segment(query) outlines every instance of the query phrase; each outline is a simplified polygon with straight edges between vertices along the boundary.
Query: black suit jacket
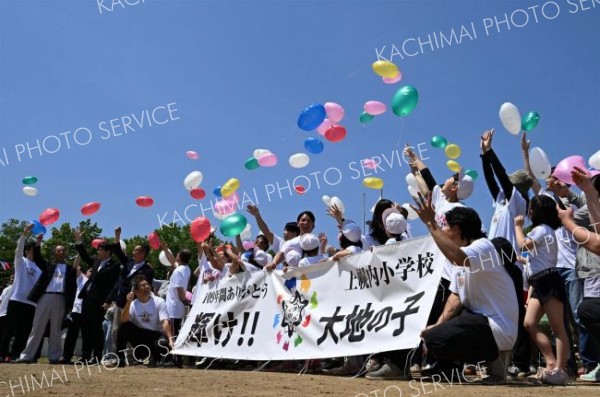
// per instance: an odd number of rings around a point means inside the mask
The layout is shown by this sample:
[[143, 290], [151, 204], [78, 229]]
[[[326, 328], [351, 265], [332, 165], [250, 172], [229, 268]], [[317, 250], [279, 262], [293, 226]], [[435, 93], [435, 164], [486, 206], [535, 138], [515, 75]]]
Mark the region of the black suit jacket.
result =
[[[28, 299], [36, 303], [37, 303], [46, 290], [54, 274], [57, 265], [46, 261], [42, 256], [40, 246], [35, 245], [34, 248], [34, 261], [39, 268], [41, 269], [42, 273], [34, 286], [28, 296]], [[65, 313], [70, 313], [74, 302], [77, 288], [77, 272], [71, 265], [66, 265], [67, 271], [64, 281]]]
[[141, 274], [147, 278], [150, 285], [152, 285], [154, 274], [154, 269], [146, 262], [135, 272], [130, 275], [131, 271], [135, 264], [134, 260], [126, 257], [119, 244], [115, 244], [114, 253], [123, 265], [123, 268], [118, 282], [113, 290], [109, 295], [106, 302], [115, 301], [120, 308], [125, 308], [127, 294], [131, 291], [131, 282], [134, 277]]
[[[91, 258], [82, 244], [76, 244], [76, 248], [81, 258], [92, 270], [92, 274], [83, 287], [79, 295], [83, 302], [83, 306], [91, 305], [96, 307], [104, 304], [108, 296], [115, 286], [119, 278], [121, 267], [119, 262], [110, 258], [106, 264], [99, 271], [100, 260]], [[114, 253], [115, 244], [111, 244], [110, 247]]]

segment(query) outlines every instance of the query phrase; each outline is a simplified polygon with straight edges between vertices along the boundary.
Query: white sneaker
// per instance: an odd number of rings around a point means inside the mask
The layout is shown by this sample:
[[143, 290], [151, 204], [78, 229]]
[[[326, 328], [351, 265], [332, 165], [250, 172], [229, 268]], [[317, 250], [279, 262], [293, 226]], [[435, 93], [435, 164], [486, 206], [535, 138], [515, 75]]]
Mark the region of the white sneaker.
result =
[[600, 383], [600, 364], [598, 364], [596, 368], [590, 372], [586, 374], [581, 375], [579, 379], [582, 381], [589, 382], [596, 382]]
[[365, 373], [373, 372], [377, 371], [381, 368], [382, 364], [379, 360], [372, 358], [370, 359], [369, 359], [365, 367]]
[[409, 378], [405, 376], [402, 370], [387, 359], [386, 361], [379, 370], [372, 372], [367, 373], [365, 377], [371, 380], [408, 380]]
[[556, 385], [565, 385], [569, 383], [570, 379], [565, 371], [561, 369], [555, 369], [550, 372], [544, 371], [544, 376], [543, 374], [542, 382], [549, 384]]

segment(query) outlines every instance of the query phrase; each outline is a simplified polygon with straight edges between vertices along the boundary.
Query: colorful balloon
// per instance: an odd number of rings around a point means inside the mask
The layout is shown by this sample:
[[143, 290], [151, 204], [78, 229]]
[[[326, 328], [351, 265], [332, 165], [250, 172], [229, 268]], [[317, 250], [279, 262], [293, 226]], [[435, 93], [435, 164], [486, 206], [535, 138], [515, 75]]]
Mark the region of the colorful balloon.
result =
[[152, 206], [154, 202], [152, 198], [149, 196], [140, 196], [136, 198], [136, 204], [141, 207], [150, 207]]
[[431, 140], [431, 145], [436, 148], [444, 149], [447, 145], [448, 143], [447, 139], [442, 136], [436, 135], [437, 136], [433, 136]]
[[253, 170], [260, 167], [258, 166], [260, 166], [257, 159], [253, 157], [250, 157], [245, 163], [244, 165], [247, 170]]
[[393, 77], [382, 77], [382, 81], [386, 84], [394, 84], [400, 81], [401, 81], [402, 77], [403, 77], [401, 71], [399, 70], [397, 74]]
[[[168, 259], [166, 254], [165, 254], [164, 250], [160, 250], [162, 251], [159, 254], [159, 258], [158, 258], [160, 263], [167, 267], [170, 267], [171, 265], [171, 264]], [[170, 249], [167, 249], [171, 254], [172, 256], [172, 253]]]
[[269, 153], [262, 155], [258, 160], [259, 165], [262, 167], [272, 167], [276, 165], [278, 160], [276, 155], [272, 153]]
[[249, 240], [245, 240], [247, 241], [243, 241], [242, 245], [244, 249], [245, 250], [247, 251], [253, 249], [255, 245], [253, 241]]
[[183, 184], [186, 190], [190, 191], [200, 185], [203, 179], [203, 174], [199, 171], [191, 171], [185, 178]]
[[289, 162], [290, 166], [294, 168], [301, 168], [305, 167], [309, 164], [310, 160], [310, 158], [304, 153], [298, 153], [291, 156], [290, 155]]
[[586, 172], [587, 172], [585, 161], [583, 157], [579, 156], [569, 156], [558, 163], [551, 175], [558, 179], [562, 182], [566, 184], [574, 184], [571, 173], [574, 169], [576, 167]]
[[407, 85], [400, 88], [395, 94], [392, 99], [392, 109], [395, 115], [400, 116], [406, 116], [412, 112], [416, 106], [418, 101], [418, 93], [415, 87]]
[[362, 161], [363, 167], [366, 169], [376, 169], [378, 164], [374, 159], [365, 159], [363, 160]]
[[157, 233], [156, 232], [152, 232], [148, 235], [148, 239], [150, 247], [155, 250], [160, 248], [161, 242], [159, 237]]
[[375, 177], [366, 177], [363, 181], [363, 185], [366, 187], [373, 189], [382, 189], [384, 185], [384, 183], [382, 179]]
[[305, 131], [311, 131], [317, 128], [324, 120], [326, 116], [326, 111], [324, 106], [320, 104], [311, 104], [301, 112], [298, 119], [297, 124], [299, 128]]
[[220, 227], [220, 231], [224, 236], [229, 237], [233, 237], [241, 233], [245, 228], [247, 223], [247, 219], [241, 214], [233, 214], [224, 219], [221, 223]]
[[467, 169], [464, 174], [469, 176], [474, 180], [476, 180], [478, 176], [478, 172], [476, 170], [472, 169]]
[[461, 154], [461, 150], [459, 146], [455, 144], [448, 144], [445, 148], [445, 152], [447, 156], [448, 157], [452, 159], [457, 159]]
[[535, 177], [539, 179], [544, 179], [548, 178], [551, 174], [551, 164], [546, 154], [542, 149], [538, 147], [534, 147], [530, 152], [529, 156], [531, 169]]
[[396, 77], [399, 72], [398, 67], [394, 64], [388, 61], [382, 61], [380, 60], [373, 63], [372, 66], [373, 69], [376, 74], [382, 77], [391, 78]]
[[294, 188], [294, 189], [299, 195], [303, 194], [307, 191], [306, 190], [303, 185], [296, 185]]
[[304, 142], [304, 146], [307, 151], [313, 154], [318, 154], [324, 151], [324, 146], [321, 140], [317, 138], [309, 137]]
[[268, 153], [271, 153], [271, 151], [267, 149], [255, 149], [253, 153], [253, 157], [257, 160], [264, 155]]
[[505, 129], [510, 133], [515, 136], [519, 134], [521, 127], [521, 117], [518, 108], [510, 102], [506, 102], [501, 105], [499, 112], [499, 116], [502, 123]]
[[48, 208], [41, 213], [39, 219], [40, 223], [44, 226], [47, 226], [55, 222], [59, 219], [60, 214], [58, 209], [52, 208]]
[[211, 227], [210, 223], [208, 219], [202, 217], [198, 217], [191, 222], [190, 229], [190, 234], [192, 238], [195, 242], [202, 242], [206, 240], [209, 236], [211, 232]]
[[540, 117], [540, 116], [537, 112], [531, 111], [530, 111], [523, 116], [521, 123], [521, 129], [528, 132], [534, 129], [537, 125], [539, 121]]
[[36, 183], [37, 183], [38, 180], [37, 177], [33, 176], [28, 176], [24, 178], [23, 177], [22, 183], [25, 185], [32, 185]]
[[344, 204], [342, 200], [336, 196], [333, 196], [330, 201], [330, 206], [334, 206], [335, 205], [342, 213], [342, 215], [345, 211], [345, 207]]
[[317, 127], [316, 131], [321, 135], [324, 136], [326, 131], [334, 124], [332, 121], [327, 118]]
[[106, 242], [106, 240], [102, 239], [95, 239], [93, 240], [92, 240], [91, 244], [94, 249], [98, 249], [99, 245]]
[[600, 151], [598, 151], [592, 155], [589, 159], [588, 162], [591, 167], [595, 169], [600, 169]]
[[33, 227], [31, 231], [34, 236], [36, 236], [40, 234], [45, 234], [47, 231], [45, 227], [37, 220], [32, 220]]
[[216, 201], [213, 207], [214, 209], [214, 213], [222, 216], [225, 215], [230, 215], [236, 212], [239, 201], [239, 196], [235, 192], [232, 196]]
[[239, 188], [240, 184], [239, 180], [236, 178], [230, 178], [221, 188], [221, 193], [222, 197], [226, 198], [232, 195]]
[[363, 107], [365, 112], [368, 114], [375, 116], [383, 114], [387, 109], [386, 105], [384, 103], [377, 101], [367, 101], [364, 105]]
[[362, 112], [359, 118], [359, 121], [364, 124], [365, 124], [371, 121], [376, 117], [365, 112]]
[[213, 193], [216, 197], [221, 197], [221, 186], [219, 185], [214, 188]]
[[34, 187], [28, 186], [24, 186], [23, 189], [22, 188], [24, 194], [28, 196], [35, 196], [38, 194], [38, 190]]
[[343, 126], [339, 125], [334, 125], [327, 130], [325, 135], [326, 139], [332, 142], [338, 142], [344, 139], [346, 135], [346, 130]]
[[448, 160], [447, 162], [447, 166], [451, 171], [455, 172], [459, 172], [461, 167], [459, 163], [453, 160]]
[[206, 194], [205, 190], [201, 188], [195, 188], [190, 191], [190, 195], [195, 199], [201, 200], [201, 199], [205, 198]]
[[97, 202], [92, 202], [85, 204], [81, 209], [81, 213], [86, 216], [90, 216], [97, 212], [100, 209], [101, 203]]
[[197, 152], [193, 151], [187, 151], [186, 154], [187, 157], [192, 160], [197, 160], [199, 158], [199, 154]]
[[336, 103], [330, 102], [326, 102], [324, 106], [326, 113], [326, 117], [333, 123], [338, 123], [343, 119], [344, 115], [344, 110], [342, 106]]

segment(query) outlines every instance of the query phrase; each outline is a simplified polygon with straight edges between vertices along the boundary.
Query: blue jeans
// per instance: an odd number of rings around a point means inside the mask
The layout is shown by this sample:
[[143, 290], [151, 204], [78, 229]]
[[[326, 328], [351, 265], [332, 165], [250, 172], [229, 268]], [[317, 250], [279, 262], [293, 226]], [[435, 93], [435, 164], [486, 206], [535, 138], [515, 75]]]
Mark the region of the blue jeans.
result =
[[583, 366], [587, 368], [594, 367], [598, 364], [596, 360], [599, 352], [596, 352], [593, 345], [589, 339], [589, 335], [587, 329], [582, 326], [577, 313], [577, 309], [583, 298], [583, 286], [584, 280], [577, 278], [576, 270], [568, 268], [558, 268], [560, 276], [563, 280], [571, 312], [579, 333], [579, 353]]
[[104, 319], [102, 325], [104, 336], [104, 340], [103, 357], [107, 355], [111, 351], [112, 339], [112, 320], [108, 320]]

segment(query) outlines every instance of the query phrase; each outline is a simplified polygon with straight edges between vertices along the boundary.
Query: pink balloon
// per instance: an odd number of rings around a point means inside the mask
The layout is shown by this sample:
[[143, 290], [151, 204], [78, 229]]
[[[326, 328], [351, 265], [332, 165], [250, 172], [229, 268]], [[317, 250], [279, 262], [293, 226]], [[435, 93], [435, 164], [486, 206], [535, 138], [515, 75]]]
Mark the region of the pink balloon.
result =
[[186, 291], [185, 297], [188, 302], [191, 302], [193, 297], [193, 295], [190, 291]]
[[150, 245], [152, 249], [159, 249], [161, 244], [160, 238], [156, 232], [151, 232], [148, 236], [149, 245]]
[[212, 231], [210, 223], [208, 219], [202, 217], [198, 217], [191, 223], [190, 228], [190, 232], [192, 239], [196, 242], [202, 242], [206, 240], [210, 235]]
[[150, 196], [140, 196], [136, 198], [136, 204], [141, 207], [149, 207], [153, 205], [154, 201]]
[[106, 242], [104, 239], [96, 239], [92, 240], [91, 244], [94, 249], [98, 249], [99, 245]]
[[371, 159], [365, 159], [364, 158], [363, 163], [364, 168], [371, 169], [376, 169], [378, 164], [375, 160]]
[[92, 202], [85, 204], [81, 209], [81, 213], [86, 216], [90, 216], [97, 212], [100, 208], [101, 203], [97, 202]]
[[243, 241], [243, 247], [246, 251], [251, 249], [254, 248], [254, 242], [249, 240], [245, 240], [247, 241]]
[[387, 109], [386, 105], [384, 103], [377, 101], [369, 101], [364, 104], [364, 109], [366, 113], [370, 115], [375, 116], [385, 113]]
[[573, 184], [571, 173], [576, 166], [581, 169], [587, 171], [586, 167], [586, 163], [582, 156], [569, 156], [558, 163], [552, 175], [558, 179], [562, 182], [568, 184]]
[[398, 82], [402, 79], [402, 75], [401, 71], [398, 71], [397, 75], [393, 77], [390, 78], [386, 77], [382, 77], [383, 82], [386, 84], [393, 84]]
[[217, 201], [214, 205], [214, 212], [222, 216], [228, 215], [232, 214], [236, 212], [239, 201], [239, 196], [236, 192], [234, 194], [224, 199]]
[[44, 226], [47, 226], [55, 222], [59, 219], [60, 214], [58, 209], [50, 208], [48, 208], [41, 213], [39, 219], [40, 223]]
[[271, 153], [266, 153], [258, 159], [258, 162], [260, 166], [265, 167], [271, 167], [276, 165], [277, 163], [277, 157], [275, 154]]
[[333, 125], [332, 121], [326, 118], [316, 130], [320, 135], [324, 136], [326, 131]]
[[186, 154], [187, 157], [192, 160], [197, 160], [199, 158], [199, 154], [197, 152], [193, 151], [187, 151]]
[[341, 105], [332, 102], [328, 102], [324, 104], [324, 105], [326, 112], [327, 118], [333, 123], [337, 123], [341, 121], [343, 119], [344, 115], [344, 110]]

